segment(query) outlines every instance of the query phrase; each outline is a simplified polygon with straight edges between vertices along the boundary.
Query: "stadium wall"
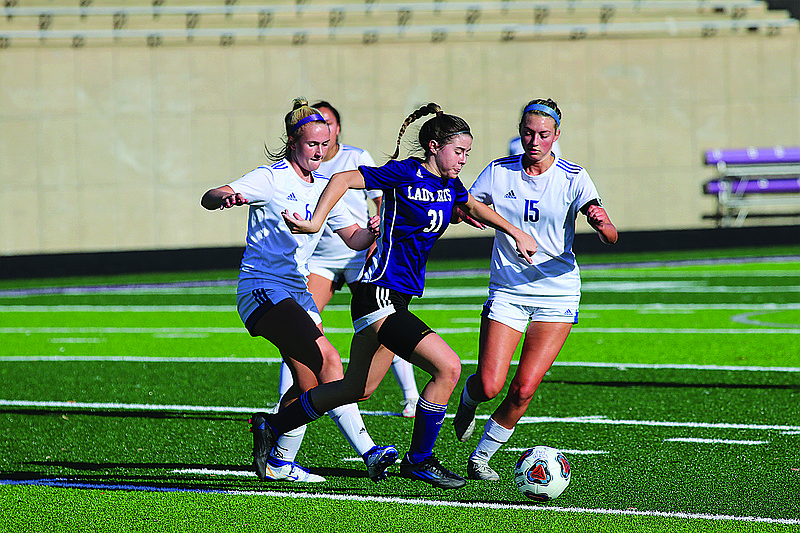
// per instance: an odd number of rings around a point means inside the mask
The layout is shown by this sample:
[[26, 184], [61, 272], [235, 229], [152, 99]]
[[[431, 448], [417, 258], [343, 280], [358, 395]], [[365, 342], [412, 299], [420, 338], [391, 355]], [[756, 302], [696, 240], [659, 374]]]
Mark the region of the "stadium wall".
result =
[[[430, 100], [471, 123], [476, 141], [462, 180], [469, 185], [488, 161], [505, 154], [522, 106], [533, 97], [554, 97], [564, 112], [561, 147], [565, 157], [588, 168], [621, 232], [705, 229], [714, 224], [702, 216], [714, 212], [714, 200], [702, 194], [701, 184], [713, 174], [701, 161], [706, 149], [752, 146], [800, 145], [800, 39], [796, 30], [772, 35], [743, 31], [706, 38], [680, 37], [482, 42], [296, 45], [231, 45], [189, 44], [154, 47], [125, 43], [75, 48], [38, 43], [0, 48], [0, 256], [239, 247], [244, 239], [247, 211], [207, 212], [198, 205], [204, 190], [230, 181], [264, 162], [264, 144], [278, 148], [283, 117], [295, 95], [331, 100], [342, 112], [343, 142], [366, 148], [381, 163], [393, 149], [400, 123], [411, 110]], [[454, 228], [447, 237], [477, 237], [469, 228]]]

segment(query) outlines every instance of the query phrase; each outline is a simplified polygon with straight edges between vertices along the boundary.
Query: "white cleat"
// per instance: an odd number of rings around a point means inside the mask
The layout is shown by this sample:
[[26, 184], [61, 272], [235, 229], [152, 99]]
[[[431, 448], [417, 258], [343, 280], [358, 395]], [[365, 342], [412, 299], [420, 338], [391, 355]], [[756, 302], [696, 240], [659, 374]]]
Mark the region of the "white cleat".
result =
[[476, 480], [499, 481], [500, 477], [499, 474], [488, 465], [488, 461], [484, 461], [477, 459], [471, 457], [468, 461], [467, 470], [469, 480], [470, 479]]
[[401, 415], [406, 418], [415, 418], [417, 403], [419, 398], [412, 398], [404, 400]]
[[278, 481], [301, 482], [310, 483], [327, 481], [324, 477], [312, 473], [297, 463], [284, 461], [270, 457], [266, 466], [266, 474], [263, 481]]

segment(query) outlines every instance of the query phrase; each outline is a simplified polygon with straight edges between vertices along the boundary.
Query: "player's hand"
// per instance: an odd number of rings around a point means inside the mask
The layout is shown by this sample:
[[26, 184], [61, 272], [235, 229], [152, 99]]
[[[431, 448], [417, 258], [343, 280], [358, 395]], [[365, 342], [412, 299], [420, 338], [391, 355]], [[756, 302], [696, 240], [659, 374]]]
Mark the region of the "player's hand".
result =
[[472, 217], [458, 206], [454, 206], [452, 211], [451, 218], [451, 224], [456, 224], [462, 222], [464, 222], [474, 227], [482, 230], [486, 228], [486, 225], [477, 220]]
[[221, 200], [221, 204], [219, 208], [221, 210], [227, 208], [244, 205], [249, 203], [249, 201], [243, 197], [241, 193], [234, 193], [224, 196]]
[[514, 236], [517, 246], [518, 256], [526, 260], [527, 263], [532, 264], [533, 262], [532, 257], [538, 249], [538, 245], [532, 236], [520, 230], [518, 230]]
[[370, 217], [368, 221], [367, 229], [377, 238], [380, 234], [380, 215], [375, 215]]
[[284, 210], [281, 214], [287, 226], [288, 226], [292, 234], [305, 234], [314, 233], [319, 229], [315, 229], [310, 221], [306, 220], [297, 213], [290, 216], [288, 210]]
[[605, 209], [600, 206], [596, 205], [590, 205], [587, 211], [587, 221], [594, 229], [598, 230], [602, 230], [603, 226], [610, 221]]

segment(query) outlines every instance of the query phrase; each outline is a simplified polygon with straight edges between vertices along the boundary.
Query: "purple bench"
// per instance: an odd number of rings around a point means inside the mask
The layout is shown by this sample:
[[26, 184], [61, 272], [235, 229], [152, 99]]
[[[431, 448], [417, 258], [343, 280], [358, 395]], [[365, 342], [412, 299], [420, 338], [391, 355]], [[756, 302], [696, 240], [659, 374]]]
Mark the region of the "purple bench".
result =
[[718, 149], [707, 151], [705, 155], [705, 163], [708, 165], [716, 165], [721, 162], [727, 165], [741, 165], [795, 163], [800, 163], [800, 147], [778, 147], [760, 148], [753, 147], [742, 149], [726, 149], [722, 150]]
[[723, 192], [727, 192], [738, 195], [753, 194], [788, 193], [800, 193], [800, 177], [796, 178], [764, 178], [742, 179], [733, 180], [729, 179], [716, 179], [706, 182], [704, 186], [704, 193], [709, 194], [718, 195]]
[[[732, 225], [741, 226], [752, 208], [773, 208], [757, 216], [800, 216], [800, 147], [781, 147], [759, 148], [751, 147], [742, 149], [708, 150], [705, 155], [705, 164], [716, 166], [717, 176], [703, 184], [703, 193], [716, 196], [717, 200], [717, 212], [709, 217], [717, 219], [719, 225], [726, 226]], [[791, 213], [776, 211], [776, 208], [794, 208]]]

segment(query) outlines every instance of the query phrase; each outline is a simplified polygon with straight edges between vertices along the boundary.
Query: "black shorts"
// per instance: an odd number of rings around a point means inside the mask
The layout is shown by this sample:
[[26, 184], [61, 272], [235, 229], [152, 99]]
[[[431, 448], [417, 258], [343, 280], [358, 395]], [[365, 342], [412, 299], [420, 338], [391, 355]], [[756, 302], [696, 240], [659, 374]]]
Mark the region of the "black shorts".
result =
[[395, 290], [382, 287], [372, 284], [359, 282], [353, 286], [353, 296], [351, 302], [351, 312], [354, 328], [357, 333], [381, 319], [385, 319], [378, 333], [378, 340], [391, 351], [407, 360], [419, 342], [428, 334], [434, 332], [424, 322], [409, 311], [408, 306], [412, 296]]
[[408, 310], [408, 305], [413, 296], [394, 290], [368, 283], [358, 282], [352, 286], [351, 313], [354, 328], [356, 333], [377, 321], [400, 310]]

